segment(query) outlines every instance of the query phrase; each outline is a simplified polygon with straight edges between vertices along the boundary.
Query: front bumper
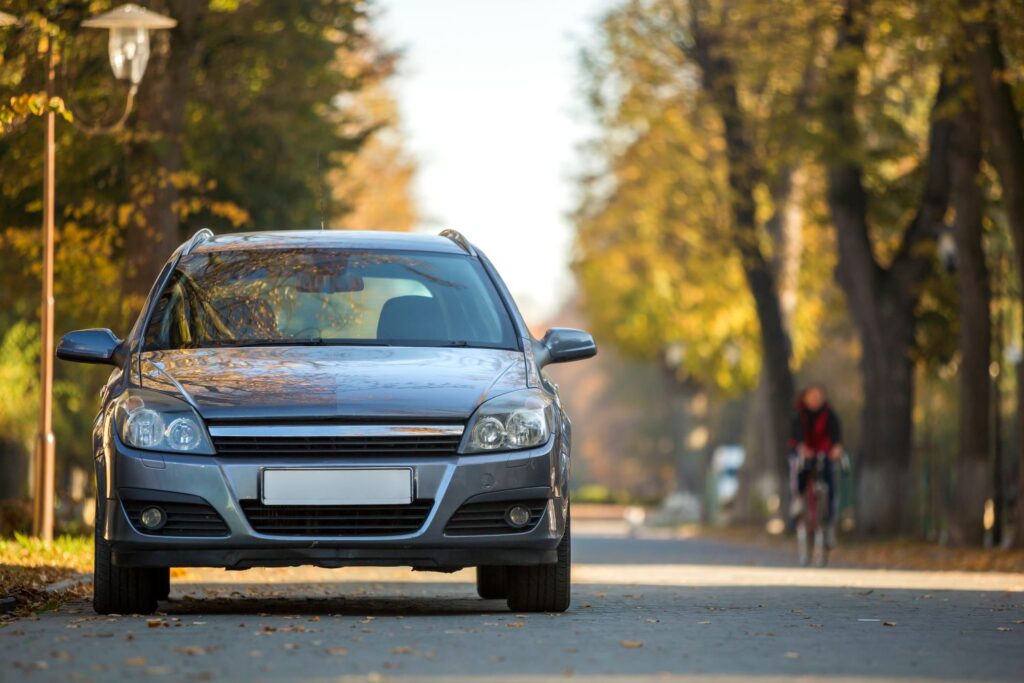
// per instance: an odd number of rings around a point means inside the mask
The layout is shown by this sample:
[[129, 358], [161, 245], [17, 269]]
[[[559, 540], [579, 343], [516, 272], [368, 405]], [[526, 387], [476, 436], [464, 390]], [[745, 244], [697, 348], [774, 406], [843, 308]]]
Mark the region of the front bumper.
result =
[[[554, 435], [544, 447], [510, 453], [420, 458], [247, 458], [161, 454], [130, 449], [115, 440], [114, 456], [107, 465], [103, 534], [112, 549], [114, 563], [120, 566], [206, 566], [242, 569], [257, 566], [313, 565], [331, 567], [363, 565], [384, 566], [409, 566], [422, 569], [449, 570], [478, 565], [527, 565], [553, 563], [565, 526], [568, 454]], [[247, 518], [240, 501], [258, 500], [261, 471], [266, 468], [295, 467], [382, 467], [412, 467], [416, 499], [433, 501], [429, 513], [417, 532], [397, 535], [351, 536], [288, 536], [257, 532]], [[141, 489], [154, 497], [182, 495], [204, 499], [223, 520], [228, 530], [222, 537], [201, 537], [143, 534], [131, 523], [121, 499], [129, 490], [137, 498]], [[466, 536], [446, 534], [445, 528], [452, 515], [471, 498], [473, 502], [547, 499], [537, 524], [524, 532]]]

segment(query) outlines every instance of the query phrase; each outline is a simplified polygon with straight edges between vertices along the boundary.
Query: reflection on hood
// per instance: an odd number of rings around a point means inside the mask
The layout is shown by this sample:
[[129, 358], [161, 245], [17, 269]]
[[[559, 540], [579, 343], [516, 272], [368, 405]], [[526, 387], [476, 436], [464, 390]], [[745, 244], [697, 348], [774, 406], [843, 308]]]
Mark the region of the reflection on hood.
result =
[[305, 346], [168, 350], [142, 353], [142, 386], [177, 394], [186, 392], [206, 419], [219, 420], [394, 417], [464, 421], [483, 400], [527, 386], [525, 362], [522, 352], [498, 349], [403, 347], [309, 347]]

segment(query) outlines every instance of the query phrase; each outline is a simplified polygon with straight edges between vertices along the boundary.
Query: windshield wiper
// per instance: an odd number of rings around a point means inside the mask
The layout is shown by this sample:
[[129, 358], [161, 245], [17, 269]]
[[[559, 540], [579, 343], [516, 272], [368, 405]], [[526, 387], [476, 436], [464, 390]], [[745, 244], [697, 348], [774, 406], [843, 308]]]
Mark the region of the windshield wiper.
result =
[[318, 337], [310, 338], [257, 339], [227, 340], [215, 340], [205, 341], [199, 344], [199, 348], [220, 348], [274, 346], [389, 346], [390, 344], [375, 340], [345, 339], [334, 339]]

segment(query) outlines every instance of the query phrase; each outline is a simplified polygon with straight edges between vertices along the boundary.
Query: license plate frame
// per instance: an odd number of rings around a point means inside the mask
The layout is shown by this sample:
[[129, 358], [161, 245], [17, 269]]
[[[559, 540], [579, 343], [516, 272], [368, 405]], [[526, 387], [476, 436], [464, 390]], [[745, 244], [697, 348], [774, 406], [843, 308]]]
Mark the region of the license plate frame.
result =
[[260, 493], [262, 504], [269, 506], [303, 506], [332, 505], [340, 506], [407, 505], [414, 500], [414, 481], [412, 468], [389, 468], [265, 468], [261, 470]]

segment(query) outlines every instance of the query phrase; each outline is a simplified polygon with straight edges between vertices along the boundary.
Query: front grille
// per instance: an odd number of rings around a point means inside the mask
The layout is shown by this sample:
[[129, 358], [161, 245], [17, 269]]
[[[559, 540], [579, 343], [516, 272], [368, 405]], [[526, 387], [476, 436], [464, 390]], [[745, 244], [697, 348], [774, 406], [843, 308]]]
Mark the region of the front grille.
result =
[[[540, 520], [547, 503], [545, 498], [536, 500], [469, 503], [461, 506], [451, 517], [445, 529], [445, 534], [453, 536], [521, 533], [532, 530]], [[530, 509], [530, 521], [523, 527], [513, 527], [505, 521], [506, 510], [513, 505], [523, 505]]]
[[[227, 536], [230, 532], [225, 522], [211, 506], [205, 503], [195, 503], [131, 500], [122, 500], [125, 510], [132, 525], [138, 532], [149, 535], [197, 537], [214, 537]], [[153, 506], [158, 507], [165, 512], [168, 521], [158, 530], [149, 530], [142, 526], [140, 517], [143, 510]]]
[[216, 436], [212, 438], [218, 455], [233, 456], [304, 456], [317, 457], [352, 456], [373, 457], [396, 456], [448, 456], [456, 454], [462, 435], [419, 435], [413, 436], [399, 435], [377, 436]]
[[268, 506], [257, 500], [241, 500], [241, 506], [250, 524], [255, 531], [270, 535], [301, 536], [382, 536], [401, 535], [414, 533], [422, 527], [433, 506], [433, 500], [418, 500], [406, 505], [374, 505], [362, 506], [340, 505], [323, 505], [301, 506], [294, 505]]

